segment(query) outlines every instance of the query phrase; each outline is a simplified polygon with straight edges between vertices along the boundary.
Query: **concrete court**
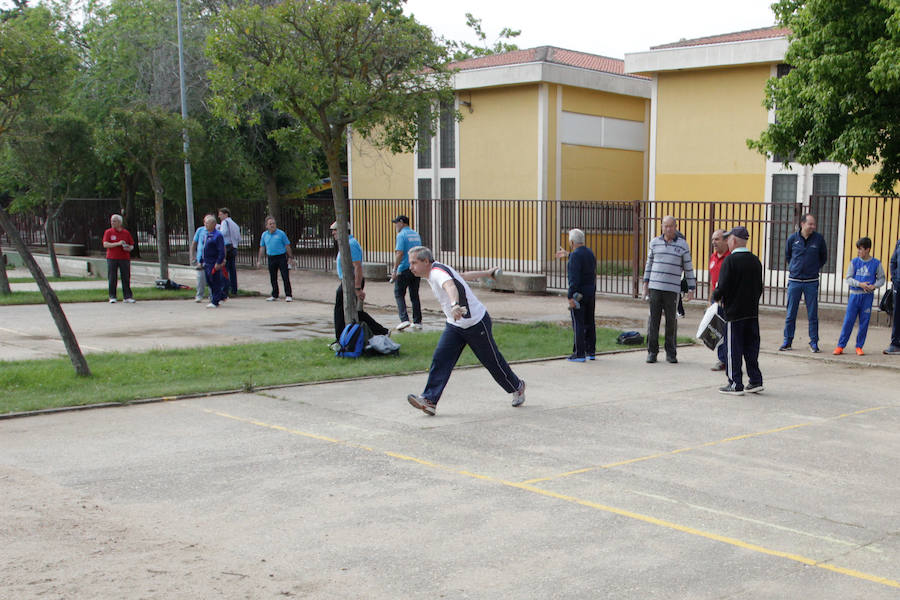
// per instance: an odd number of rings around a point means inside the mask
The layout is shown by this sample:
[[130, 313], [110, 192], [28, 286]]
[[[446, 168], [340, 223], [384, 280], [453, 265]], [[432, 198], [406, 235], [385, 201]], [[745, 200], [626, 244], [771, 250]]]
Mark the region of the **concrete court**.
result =
[[528, 401], [516, 410], [482, 368], [456, 371], [434, 418], [408, 407], [404, 394], [422, 388], [424, 375], [336, 383], [0, 421], [0, 598], [277, 598], [896, 598], [900, 596], [899, 419], [896, 371], [837, 367], [795, 357], [763, 358], [767, 391], [757, 396], [727, 397], [714, 392], [722, 377], [707, 370], [708, 350], [683, 348], [681, 365], [644, 365], [642, 353], [607, 354], [593, 363], [575, 364], [559, 360], [515, 365], [528, 384]]

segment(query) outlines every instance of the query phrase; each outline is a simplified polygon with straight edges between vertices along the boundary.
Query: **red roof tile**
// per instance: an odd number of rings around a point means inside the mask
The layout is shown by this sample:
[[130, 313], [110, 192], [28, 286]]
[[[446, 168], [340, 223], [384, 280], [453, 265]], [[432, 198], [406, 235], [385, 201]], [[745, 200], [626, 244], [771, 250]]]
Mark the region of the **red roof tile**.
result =
[[645, 77], [624, 74], [624, 60], [548, 46], [512, 51], [504, 53], [469, 59], [449, 64], [451, 69], [467, 70], [539, 62], [545, 62], [636, 78], [645, 79]]
[[771, 27], [761, 28], [737, 32], [680, 41], [651, 47], [651, 50], [696, 46], [733, 42], [745, 41], [786, 37], [791, 32], [788, 28], [773, 26]]

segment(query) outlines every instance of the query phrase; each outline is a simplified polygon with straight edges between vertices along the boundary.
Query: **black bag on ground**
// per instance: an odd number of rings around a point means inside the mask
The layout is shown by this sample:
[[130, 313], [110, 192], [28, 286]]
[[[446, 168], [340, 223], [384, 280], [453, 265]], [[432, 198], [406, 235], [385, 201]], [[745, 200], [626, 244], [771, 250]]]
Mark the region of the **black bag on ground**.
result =
[[616, 343], [622, 345], [639, 345], [643, 344], [644, 340], [643, 336], [639, 332], [635, 331], [627, 331], [621, 333], [617, 338]]
[[880, 311], [891, 314], [893, 314], [894, 304], [894, 291], [892, 287], [888, 287], [883, 294], [879, 304]]

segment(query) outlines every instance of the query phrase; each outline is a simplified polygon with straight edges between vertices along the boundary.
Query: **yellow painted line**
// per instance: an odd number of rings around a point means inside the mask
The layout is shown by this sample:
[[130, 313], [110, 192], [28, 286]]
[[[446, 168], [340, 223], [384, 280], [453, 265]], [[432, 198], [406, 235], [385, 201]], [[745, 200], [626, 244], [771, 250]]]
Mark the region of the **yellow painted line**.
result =
[[549, 481], [563, 478], [596, 470], [613, 468], [635, 463], [669, 456], [727, 443], [803, 428], [870, 412], [881, 410], [889, 407], [880, 406], [842, 414], [817, 421], [797, 424], [763, 431], [745, 434], [703, 443], [696, 446], [682, 448], [602, 465], [591, 466], [544, 477], [526, 480], [521, 483], [528, 485]]
[[[202, 409], [207, 413], [265, 428], [281, 431], [291, 434], [353, 448], [365, 450], [401, 460], [483, 481], [489, 482], [601, 511], [741, 548], [753, 552], [785, 559], [886, 586], [900, 589], [900, 582], [888, 578], [838, 566], [800, 555], [771, 549], [734, 538], [705, 531], [650, 516], [539, 488], [533, 485], [502, 480], [490, 476], [457, 469], [415, 457], [390, 451], [383, 451], [346, 441], [292, 429], [209, 409]], [[842, 416], [848, 416], [879, 409], [874, 408]]]

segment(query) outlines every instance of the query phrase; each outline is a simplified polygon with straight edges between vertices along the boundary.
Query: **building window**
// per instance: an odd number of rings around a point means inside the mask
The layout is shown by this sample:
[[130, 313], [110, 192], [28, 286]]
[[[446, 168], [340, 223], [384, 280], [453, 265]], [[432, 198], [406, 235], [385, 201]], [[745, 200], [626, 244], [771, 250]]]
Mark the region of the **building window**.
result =
[[416, 230], [419, 234], [423, 245], [432, 249], [432, 224], [433, 220], [432, 213], [432, 180], [429, 178], [421, 178], [417, 180], [418, 186], [417, 206], [418, 216], [416, 223]]
[[429, 134], [429, 125], [430, 113], [426, 113], [420, 116], [418, 127], [419, 134], [418, 137], [417, 160], [417, 168], [422, 169], [432, 168], [432, 154], [431, 149], [432, 145], [431, 138]]
[[456, 182], [455, 178], [441, 178], [440, 183], [440, 200], [441, 222], [440, 226], [441, 236], [441, 250], [444, 251], [456, 252]]
[[795, 209], [797, 202], [797, 174], [778, 174], [773, 176], [772, 185], [770, 242], [769, 269], [776, 270], [782, 270], [786, 268], [784, 258], [787, 237], [796, 230], [795, 216]]
[[455, 157], [456, 150], [455, 129], [455, 117], [452, 105], [442, 105], [440, 110], [439, 123], [440, 157], [440, 168], [456, 168]]
[[[456, 154], [458, 147], [458, 132], [454, 104], [450, 103], [433, 108], [438, 111], [435, 136], [429, 135], [430, 119], [434, 117], [434, 113], [424, 114], [420, 120], [415, 173], [418, 194], [416, 228], [425, 243], [434, 243], [438, 246], [429, 246], [436, 252], [456, 252], [457, 210], [458, 172]], [[432, 234], [437, 231], [441, 234], [436, 237]]]
[[631, 232], [633, 228], [633, 208], [629, 205], [600, 203], [594, 202], [560, 202], [560, 227], [564, 231], [574, 228], [578, 228], [588, 233], [619, 232]]
[[825, 238], [828, 250], [828, 260], [824, 268], [825, 272], [831, 273], [835, 271], [837, 257], [838, 231], [840, 220], [840, 174], [813, 174], [812, 194], [809, 212], [816, 217], [817, 225], [817, 231]]

